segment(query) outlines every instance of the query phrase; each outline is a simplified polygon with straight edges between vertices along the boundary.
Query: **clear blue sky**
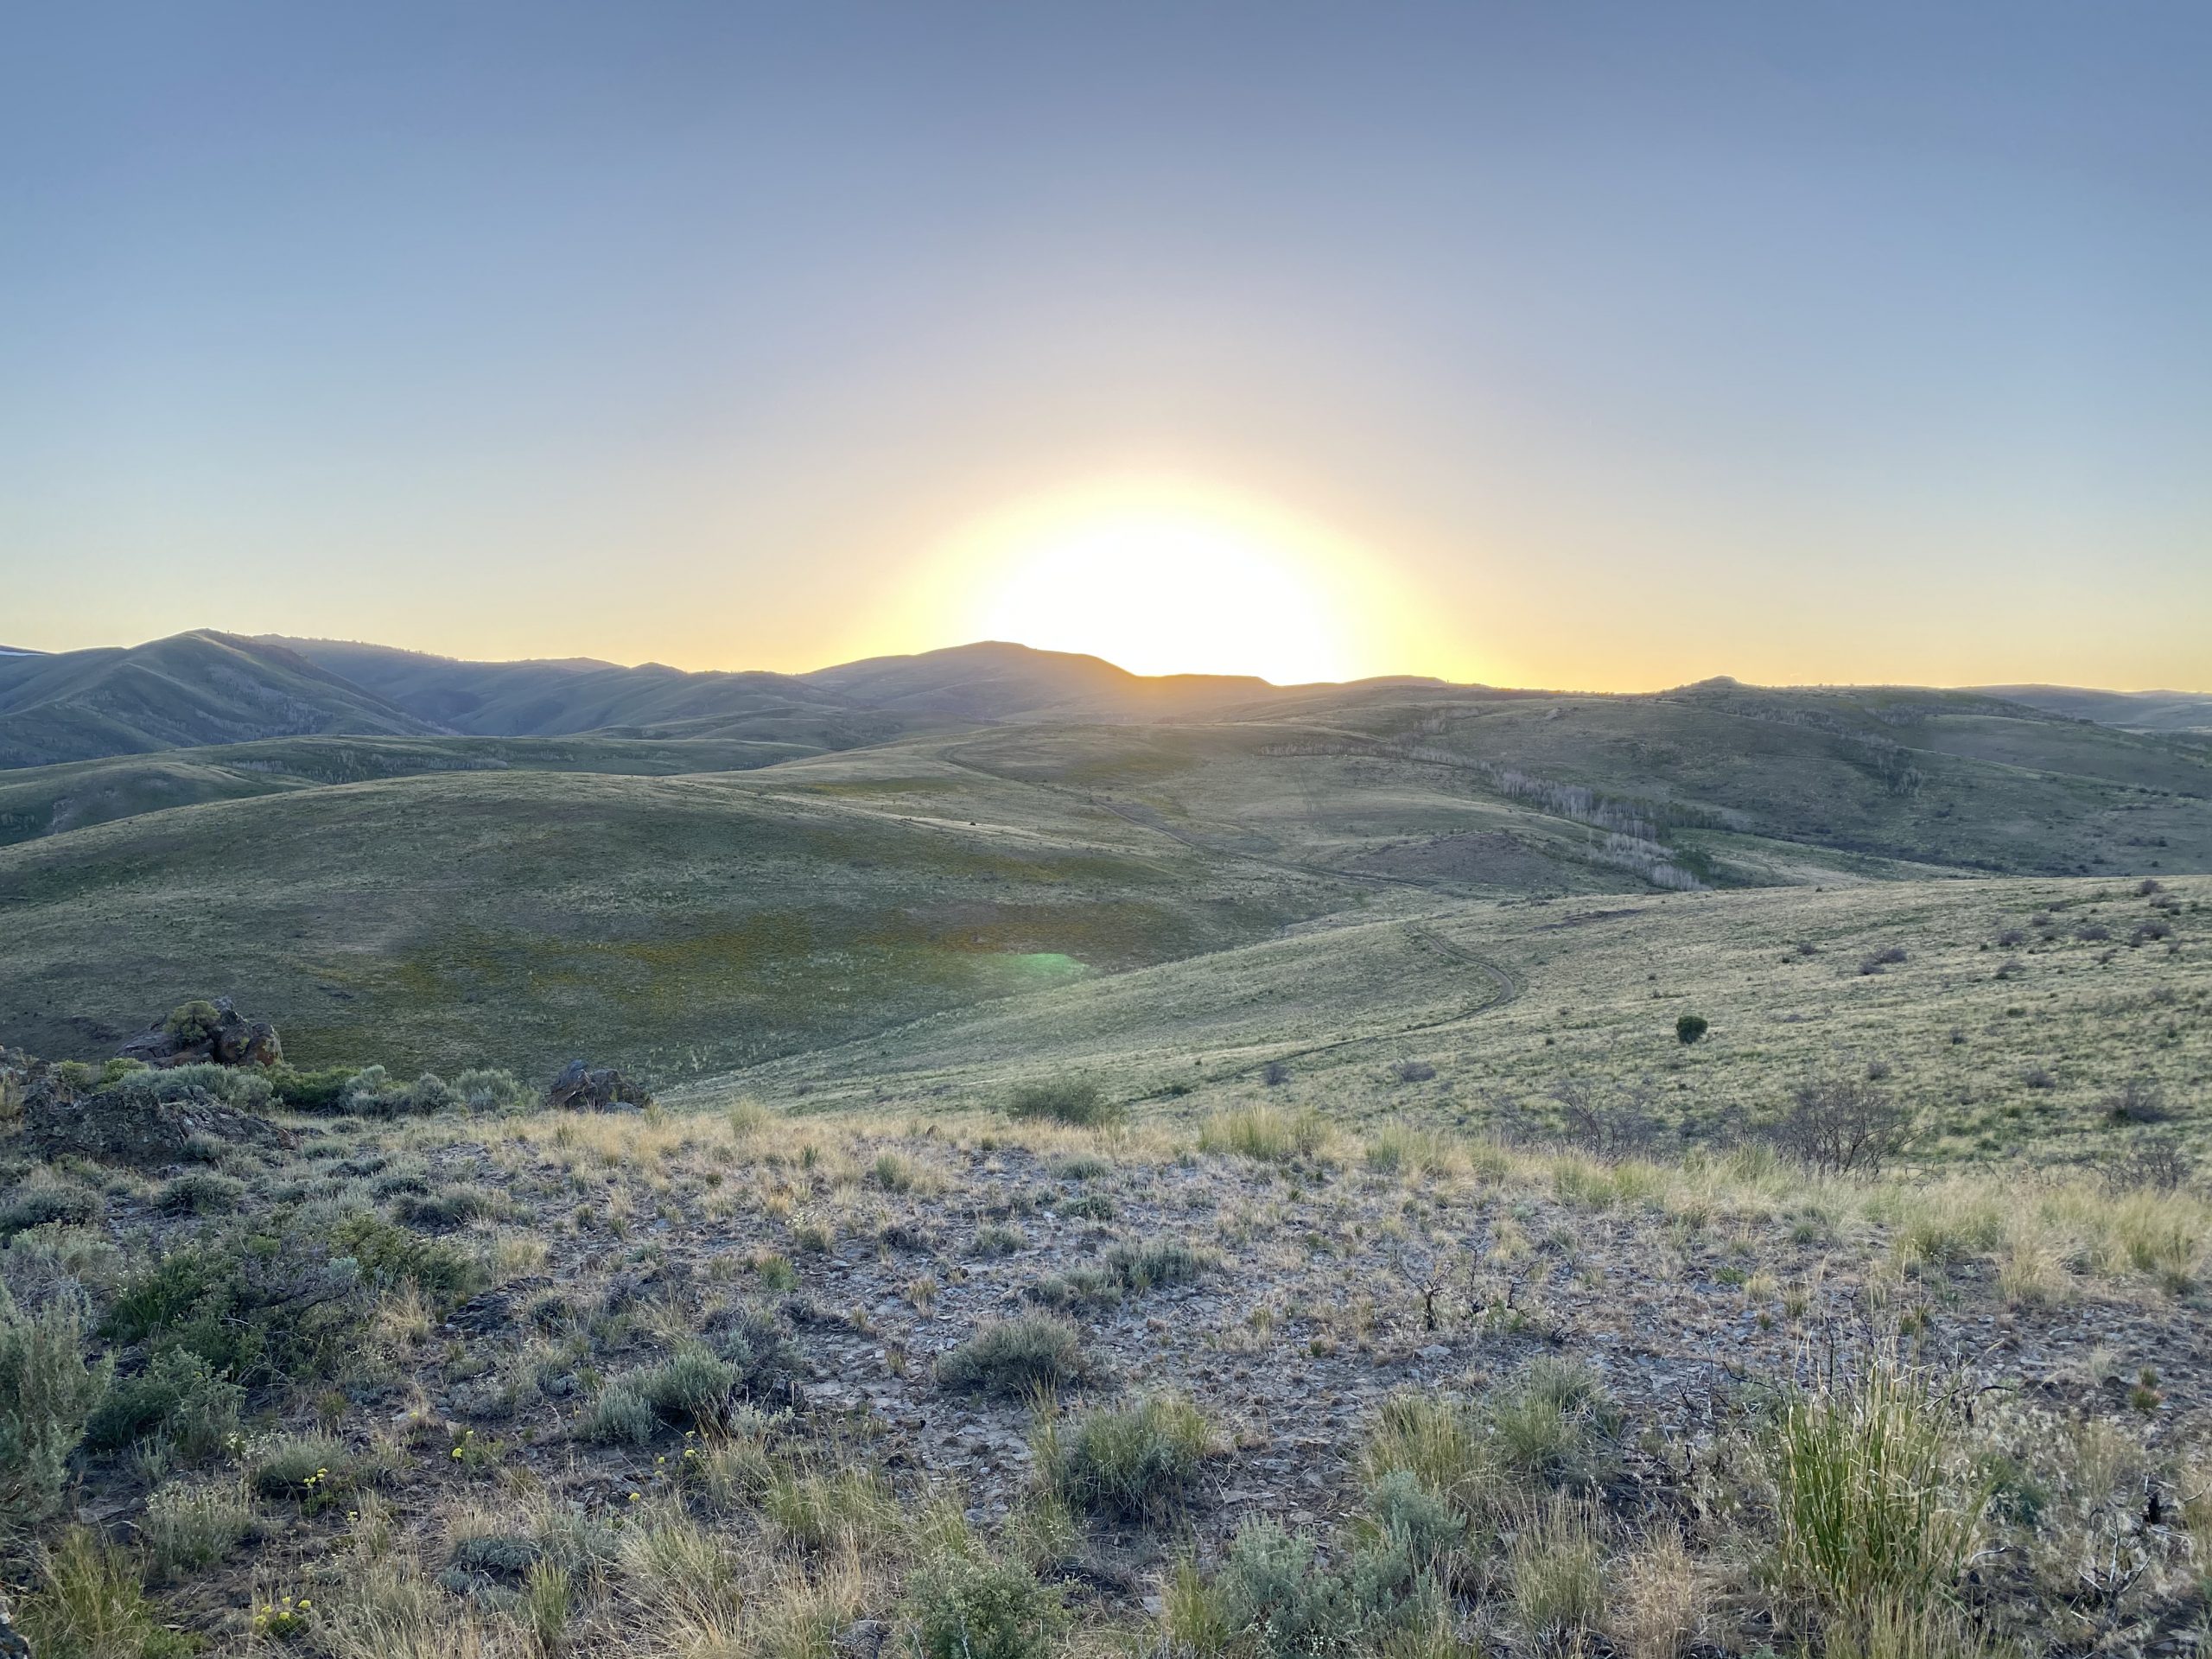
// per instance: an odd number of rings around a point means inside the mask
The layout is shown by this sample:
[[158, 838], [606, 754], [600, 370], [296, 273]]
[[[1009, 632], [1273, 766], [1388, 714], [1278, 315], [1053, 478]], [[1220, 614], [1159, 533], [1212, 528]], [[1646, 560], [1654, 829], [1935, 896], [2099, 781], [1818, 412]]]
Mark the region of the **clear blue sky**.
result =
[[19, 5], [0, 33], [0, 643], [57, 648], [211, 626], [365, 637], [472, 655], [573, 654], [783, 668], [946, 641], [912, 593], [931, 545], [1012, 499], [1131, 474], [1192, 479], [1307, 517], [1360, 549], [1433, 625], [1394, 666], [1557, 685], [1646, 686], [1725, 671], [1759, 680], [2051, 680], [2212, 689], [2212, 4], [1364, 4], [210, 5]]

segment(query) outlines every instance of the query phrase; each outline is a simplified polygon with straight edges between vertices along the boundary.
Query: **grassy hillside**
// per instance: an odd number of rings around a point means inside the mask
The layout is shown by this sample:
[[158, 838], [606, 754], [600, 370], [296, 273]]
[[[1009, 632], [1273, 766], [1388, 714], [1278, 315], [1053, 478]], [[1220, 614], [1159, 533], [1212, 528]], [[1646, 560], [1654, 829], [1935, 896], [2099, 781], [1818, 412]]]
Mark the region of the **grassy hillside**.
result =
[[1936, 694], [1689, 693], [1630, 699], [1391, 688], [1306, 697], [1283, 710], [1249, 710], [1238, 722], [1142, 728], [1007, 727], [978, 734], [946, 752], [961, 765], [1072, 790], [1141, 815], [1228, 853], [1374, 870], [1458, 891], [1509, 893], [1618, 886], [1607, 872], [1672, 868], [1712, 886], [1921, 874], [1935, 868], [2004, 873], [2177, 872], [2212, 868], [2212, 759], [2185, 745], [2041, 717], [1984, 699]]
[[183, 805], [284, 792], [302, 788], [441, 772], [526, 770], [657, 776], [748, 769], [820, 752], [801, 744], [706, 738], [663, 741], [595, 736], [573, 739], [306, 737], [109, 758], [0, 773], [0, 846]]
[[1103, 810], [989, 781], [916, 755], [800, 762], [767, 772], [664, 779], [515, 772], [407, 777], [181, 808], [0, 849], [0, 902], [11, 947], [0, 970], [0, 1031], [41, 1052], [93, 1053], [183, 995], [222, 991], [278, 1020], [288, 1049], [305, 1063], [389, 1053], [397, 1064], [454, 1066], [479, 1055], [536, 1071], [583, 1050], [670, 1075], [832, 1040], [1046, 981], [1117, 970], [1249, 940], [1344, 901], [1339, 887], [1292, 872], [1231, 868]]
[[[1559, 1087], [1583, 1083], [1610, 1104], [1643, 1089], [1665, 1149], [1738, 1131], [1780, 1112], [1796, 1084], [1835, 1069], [1866, 1073], [1923, 1118], [1923, 1154], [1940, 1159], [2101, 1158], [2150, 1132], [2175, 1133], [2212, 1149], [2212, 878], [2191, 878], [2146, 896], [2132, 883], [2040, 880], [1896, 882], [1573, 901], [1435, 905], [1409, 896], [1377, 903], [1359, 920], [1319, 924], [1243, 948], [931, 1019], [880, 1040], [778, 1059], [708, 1091], [835, 1104], [986, 1106], [1039, 1076], [1083, 1075], [1120, 1097], [1160, 1101], [1186, 1115], [1266, 1100], [1357, 1126], [1400, 1118], [1479, 1131], [1560, 1124]], [[2152, 1088], [2167, 1116], [2157, 1124], [2111, 1122], [2108, 1101], [2131, 1078]], [[1702, 1040], [1683, 1046], [1675, 1024], [1686, 1013], [1710, 1022]], [[1409, 1059], [1433, 1068], [1433, 1078], [1402, 1081], [1394, 1063]], [[1263, 1081], [1270, 1061], [1287, 1071], [1276, 1087]]]
[[402, 734], [429, 731], [427, 723], [304, 658], [278, 646], [203, 630], [128, 649], [105, 649], [34, 657], [0, 657], [0, 767], [29, 766], [103, 756], [313, 733]]

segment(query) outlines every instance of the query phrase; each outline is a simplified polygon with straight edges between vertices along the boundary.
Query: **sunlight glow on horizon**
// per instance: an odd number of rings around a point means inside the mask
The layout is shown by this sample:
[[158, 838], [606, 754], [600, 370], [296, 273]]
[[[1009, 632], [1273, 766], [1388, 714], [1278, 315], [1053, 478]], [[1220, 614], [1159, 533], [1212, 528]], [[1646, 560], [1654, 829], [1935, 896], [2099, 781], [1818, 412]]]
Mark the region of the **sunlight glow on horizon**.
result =
[[1317, 524], [1256, 499], [1185, 482], [1146, 480], [1068, 488], [1024, 500], [963, 527], [938, 549], [929, 587], [939, 594], [946, 639], [1012, 639], [1037, 648], [1094, 654], [1137, 674], [1216, 673], [1259, 676], [1278, 684], [1344, 680], [1400, 671], [1408, 645], [1405, 607], [1395, 576], [1370, 554]]

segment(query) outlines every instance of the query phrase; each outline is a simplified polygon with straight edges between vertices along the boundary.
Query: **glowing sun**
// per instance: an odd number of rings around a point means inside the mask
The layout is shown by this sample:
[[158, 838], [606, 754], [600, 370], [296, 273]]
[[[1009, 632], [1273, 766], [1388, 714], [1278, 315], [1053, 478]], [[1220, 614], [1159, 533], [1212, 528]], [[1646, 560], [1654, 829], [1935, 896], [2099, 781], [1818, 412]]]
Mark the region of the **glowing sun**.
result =
[[1139, 674], [1197, 672], [1254, 674], [1280, 683], [1342, 679], [1361, 671], [1370, 642], [1362, 636], [1376, 594], [1348, 550], [1314, 525], [1252, 502], [1192, 488], [1153, 486], [1061, 493], [998, 514], [959, 537], [964, 572], [954, 581], [969, 599], [959, 622], [963, 634], [1096, 654]]

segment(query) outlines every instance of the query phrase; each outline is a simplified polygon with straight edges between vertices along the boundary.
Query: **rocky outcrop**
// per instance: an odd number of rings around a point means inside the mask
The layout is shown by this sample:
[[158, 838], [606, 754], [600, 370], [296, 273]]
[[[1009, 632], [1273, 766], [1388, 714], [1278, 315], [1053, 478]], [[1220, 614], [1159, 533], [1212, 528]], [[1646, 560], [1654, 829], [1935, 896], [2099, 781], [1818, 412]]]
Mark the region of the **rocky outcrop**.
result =
[[571, 1060], [554, 1079], [547, 1096], [548, 1104], [553, 1108], [603, 1111], [640, 1109], [652, 1103], [652, 1094], [615, 1068], [591, 1069], [581, 1059]]
[[79, 1094], [51, 1071], [34, 1082], [24, 1096], [24, 1128], [31, 1144], [48, 1157], [68, 1155], [149, 1168], [211, 1160], [224, 1146], [242, 1144], [272, 1149], [290, 1147], [297, 1137], [264, 1117], [226, 1103], [207, 1090], [156, 1074], [140, 1073], [107, 1088]]
[[228, 997], [213, 1002], [195, 1001], [184, 1004], [151, 1028], [128, 1040], [118, 1052], [119, 1058], [136, 1059], [159, 1070], [189, 1064], [211, 1063], [232, 1066], [250, 1065], [275, 1066], [283, 1058], [276, 1027], [266, 1020], [248, 1021], [238, 1014]]

